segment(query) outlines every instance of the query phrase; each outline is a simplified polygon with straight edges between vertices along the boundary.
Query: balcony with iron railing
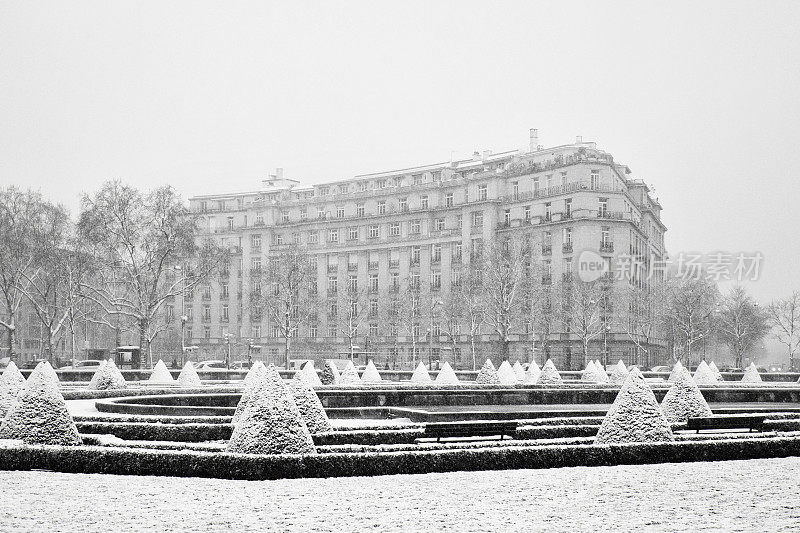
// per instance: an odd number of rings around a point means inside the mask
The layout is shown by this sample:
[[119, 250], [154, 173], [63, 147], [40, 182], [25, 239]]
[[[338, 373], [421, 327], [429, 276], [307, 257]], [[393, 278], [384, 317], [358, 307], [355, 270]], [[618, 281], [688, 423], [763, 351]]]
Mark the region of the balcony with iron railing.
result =
[[562, 244], [562, 252], [565, 253], [572, 253], [573, 251], [573, 243], [571, 242], [567, 242]]
[[601, 241], [599, 249], [601, 253], [613, 253], [614, 249], [614, 245], [613, 242], [607, 241]]
[[[395, 268], [399, 267], [400, 263], [400, 260], [396, 259], [394, 260], [390, 260], [389, 263], [389, 267], [391, 268]], [[376, 267], [377, 269], [377, 264]]]
[[550, 244], [542, 244], [541, 251], [542, 255], [551, 255], [552, 253], [552, 245]]
[[368, 269], [371, 270], [377, 270], [379, 267], [379, 262], [377, 261], [369, 261], [368, 265]]
[[621, 220], [625, 218], [623, 212], [617, 211], [610, 211], [602, 209], [597, 211], [597, 218], [610, 219]]
[[358, 269], [358, 264], [348, 264], [348, 266], [347, 268], [349, 272], [357, 271]]
[[328, 265], [327, 268], [327, 272], [330, 273], [336, 273], [338, 270], [338, 265]]

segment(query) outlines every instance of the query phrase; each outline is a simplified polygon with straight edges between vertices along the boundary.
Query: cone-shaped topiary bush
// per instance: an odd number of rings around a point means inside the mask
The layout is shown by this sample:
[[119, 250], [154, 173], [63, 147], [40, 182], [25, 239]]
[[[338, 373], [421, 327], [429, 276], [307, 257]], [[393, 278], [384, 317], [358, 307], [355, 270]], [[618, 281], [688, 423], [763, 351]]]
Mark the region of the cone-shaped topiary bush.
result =
[[450, 362], [445, 361], [438, 373], [434, 381], [440, 384], [456, 384], [460, 382], [457, 376], [449, 363]]
[[354, 365], [352, 361], [348, 361], [347, 365], [339, 377], [338, 384], [347, 385], [357, 385], [362, 383], [357, 370]]
[[177, 379], [179, 384], [184, 387], [199, 387], [203, 385], [193, 364], [188, 360], [183, 367]]
[[320, 386], [322, 383], [318, 374], [315, 368], [313, 360], [308, 360], [302, 367], [299, 373], [306, 382], [312, 387]]
[[335, 364], [331, 360], [326, 360], [321, 373], [320, 378], [323, 385], [338, 384], [340, 379], [340, 374]]
[[504, 385], [514, 385], [517, 381], [517, 377], [512, 367], [508, 361], [503, 361], [498, 368], [496, 373], [500, 383]]
[[306, 379], [301, 378], [292, 380], [289, 386], [294, 397], [294, 400], [305, 423], [311, 434], [333, 431], [333, 430], [323, 406], [319, 398]]
[[598, 379], [598, 383], [608, 383], [609, 379], [607, 372], [602, 364], [599, 360], [595, 360], [595, 366], [596, 372]]
[[762, 382], [762, 379], [754, 363], [751, 363], [745, 371], [743, 376], [741, 382], [750, 382], [748, 383]]
[[369, 360], [362, 374], [361, 379], [362, 383], [378, 383], [382, 381], [382, 379], [379, 373], [372, 360]]
[[120, 389], [126, 387], [126, 383], [124, 378], [119, 370], [110, 358], [103, 361], [98, 369], [93, 376], [88, 386], [89, 390], [97, 390]]
[[559, 373], [552, 360], [548, 359], [542, 369], [536, 384], [559, 384], [564, 383]]
[[410, 379], [411, 383], [429, 383], [432, 381], [429, 374], [427, 369], [424, 364], [420, 362], [414, 371]]
[[265, 375], [266, 367], [262, 361], [256, 361], [251, 367], [245, 376], [243, 382], [245, 386], [249, 385], [251, 382], [260, 380]]
[[714, 362], [712, 361], [709, 365], [709, 367], [713, 373], [717, 381], [720, 382], [724, 381], [724, 379], [720, 371]]
[[174, 383], [174, 379], [169, 371], [163, 361], [159, 359], [157, 363], [154, 367], [150, 376], [147, 382], [153, 383], [170, 384]]
[[77, 445], [81, 442], [76, 426], [67, 408], [65, 401], [58, 388], [58, 382], [54, 382], [50, 374], [53, 370], [48, 362], [41, 362], [32, 372], [18, 397], [18, 403], [11, 408], [0, 426], [0, 439], [19, 439], [28, 444]]
[[266, 368], [262, 363], [262, 368], [256, 372], [250, 382], [246, 384], [245, 388], [232, 418], [232, 424], [236, 425], [241, 420], [250, 404], [262, 393], [261, 389], [265, 387], [270, 390], [278, 389], [283, 385], [283, 381], [273, 364]]
[[624, 382], [627, 377], [629, 373], [625, 364], [620, 360], [615, 366], [609, 378], [609, 383], [616, 385], [620, 385]]
[[11, 392], [12, 392], [16, 395], [21, 391], [25, 383], [25, 379], [14, 362], [11, 360], [4, 371], [0, 380], [6, 384]]
[[695, 382], [699, 385], [708, 385], [715, 384], [717, 381], [716, 377], [713, 372], [709, 366], [705, 361], [701, 361], [696, 370], [693, 378]]
[[264, 379], [254, 384], [253, 398], [246, 407], [242, 416], [235, 425], [227, 447], [228, 451], [235, 453], [273, 454], [315, 454], [316, 450], [308, 428], [301, 415], [292, 393], [288, 389], [275, 369], [271, 364]]
[[475, 382], [481, 384], [499, 384], [500, 380], [497, 374], [497, 372], [493, 364], [490, 359], [487, 359], [481, 368], [476, 378]]
[[518, 359], [514, 364], [512, 368], [514, 372], [517, 383], [522, 383], [525, 379], [525, 370]]
[[601, 381], [601, 379], [598, 373], [598, 370], [594, 362], [590, 360], [581, 374], [581, 381], [593, 383], [597, 383]]
[[668, 382], [674, 382], [677, 378], [684, 367], [680, 361], [677, 361], [673, 367], [668, 379]]
[[625, 443], [670, 441], [674, 439], [669, 423], [659, 407], [654, 395], [645, 381], [640, 371], [633, 369], [623, 384], [613, 404], [602, 422], [595, 439], [595, 444], [614, 444]]
[[541, 373], [541, 369], [535, 361], [531, 361], [525, 375], [524, 383], [529, 384], [535, 384], [537, 383]]
[[688, 417], [693, 417], [710, 416], [712, 412], [698, 387], [697, 383], [690, 375], [688, 371], [684, 369], [674, 382], [662, 401], [661, 406], [662, 411], [669, 422], [685, 422]]

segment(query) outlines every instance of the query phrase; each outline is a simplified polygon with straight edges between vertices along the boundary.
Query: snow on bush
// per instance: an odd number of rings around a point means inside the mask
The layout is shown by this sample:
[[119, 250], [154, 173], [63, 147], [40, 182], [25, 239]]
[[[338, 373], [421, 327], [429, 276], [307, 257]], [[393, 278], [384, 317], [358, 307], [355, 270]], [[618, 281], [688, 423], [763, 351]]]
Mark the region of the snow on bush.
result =
[[525, 375], [524, 384], [535, 384], [537, 383], [541, 373], [541, 369], [535, 361], [531, 361]]
[[762, 382], [762, 379], [754, 363], [751, 363], [745, 371], [743, 376], [741, 382], [752, 383], [758, 382]]
[[595, 367], [597, 374], [599, 383], [608, 383], [609, 379], [608, 375], [604, 367], [599, 360], [595, 360]]
[[561, 377], [552, 360], [548, 359], [543, 367], [539, 376], [536, 383], [539, 384], [561, 384], [563, 381]]
[[111, 359], [103, 361], [98, 369], [94, 374], [88, 386], [89, 390], [104, 390], [125, 388], [126, 384], [125, 380], [121, 373]]
[[300, 378], [292, 381], [289, 386], [294, 397], [294, 400], [305, 423], [311, 434], [333, 431], [332, 427], [320, 399], [306, 379]]
[[518, 359], [513, 365], [513, 369], [517, 383], [522, 383], [525, 379], [525, 370]]
[[627, 377], [629, 373], [625, 364], [621, 360], [615, 365], [608, 381], [612, 384], [616, 385], [620, 385], [624, 382]]
[[28, 444], [77, 445], [81, 442], [75, 423], [67, 409], [66, 403], [58, 388], [58, 384], [49, 373], [54, 371], [48, 362], [41, 362], [32, 372], [17, 399], [18, 403], [11, 408], [0, 426], [0, 439], [19, 439]]
[[338, 384], [347, 385], [358, 385], [362, 383], [358, 373], [352, 361], [348, 361], [347, 365], [342, 373], [339, 377]]
[[312, 360], [308, 360], [302, 367], [300, 373], [306, 382], [312, 387], [321, 386], [322, 383], [318, 375]]
[[254, 384], [253, 397], [245, 409], [243, 414], [236, 424], [229, 440], [227, 450], [236, 453], [273, 454], [312, 454], [316, 453], [311, 434], [301, 415], [293, 395], [284, 384], [274, 367], [270, 365], [264, 378], [259, 382]]
[[25, 383], [25, 379], [14, 362], [11, 360], [4, 371], [0, 380], [8, 386], [9, 390], [16, 395], [21, 391]]
[[668, 382], [674, 382], [677, 378], [684, 367], [680, 361], [677, 361], [673, 367], [668, 379]]
[[693, 378], [695, 382], [699, 385], [711, 385], [716, 383], [717, 381], [716, 377], [711, 369], [707, 363], [703, 360], [698, 366], [696, 370]]
[[712, 361], [709, 365], [710, 368], [714, 374], [716, 378], [716, 381], [720, 381], [718, 382], [724, 381], [724, 379], [721, 373], [715, 363], [715, 362]]
[[434, 381], [438, 384], [443, 384], [447, 385], [458, 384], [459, 380], [451, 366], [449, 362], [445, 361], [437, 375]]
[[266, 368], [262, 361], [256, 361], [252, 366], [246, 375], [243, 381], [244, 385], [247, 386], [254, 381], [258, 381], [263, 378]]
[[243, 417], [247, 409], [262, 392], [262, 388], [277, 389], [283, 385], [283, 381], [278, 372], [272, 364], [267, 368], [262, 363], [262, 368], [255, 373], [249, 383], [247, 383], [233, 416], [232, 420], [232, 424], [236, 425]]
[[517, 381], [517, 376], [514, 370], [508, 361], [503, 361], [500, 366], [497, 370], [496, 374], [498, 378], [500, 383], [504, 385], [514, 385]]
[[202, 386], [202, 383], [193, 364], [188, 360], [183, 367], [177, 379], [179, 384], [184, 387], [197, 387]]
[[672, 441], [674, 438], [669, 423], [659, 407], [654, 395], [638, 369], [632, 369], [622, 386], [614, 402], [602, 422], [595, 440], [595, 444], [612, 444], [642, 442]]
[[160, 358], [158, 362], [154, 367], [150, 376], [147, 382], [154, 383], [162, 383], [160, 384], [174, 383], [174, 380], [172, 376], [166, 366]]
[[362, 383], [378, 383], [382, 381], [382, 379], [379, 373], [372, 360], [369, 360], [362, 374], [361, 379]]
[[581, 381], [595, 383], [601, 382], [598, 370], [594, 362], [590, 360], [586, 365], [585, 369], [581, 372]]
[[674, 382], [662, 401], [661, 406], [662, 411], [669, 422], [686, 422], [688, 417], [693, 417], [710, 416], [712, 412], [698, 387], [696, 380], [697, 374], [693, 380], [688, 371], [684, 369]]
[[330, 360], [326, 360], [321, 373], [320, 378], [322, 384], [325, 385], [338, 384], [340, 378], [340, 374], [334, 363]]
[[429, 374], [427, 369], [424, 364], [420, 362], [414, 371], [410, 379], [411, 383], [429, 383], [432, 381]]
[[500, 380], [497, 374], [497, 372], [493, 364], [490, 359], [487, 359], [481, 368], [476, 378], [475, 382], [481, 384], [499, 384]]

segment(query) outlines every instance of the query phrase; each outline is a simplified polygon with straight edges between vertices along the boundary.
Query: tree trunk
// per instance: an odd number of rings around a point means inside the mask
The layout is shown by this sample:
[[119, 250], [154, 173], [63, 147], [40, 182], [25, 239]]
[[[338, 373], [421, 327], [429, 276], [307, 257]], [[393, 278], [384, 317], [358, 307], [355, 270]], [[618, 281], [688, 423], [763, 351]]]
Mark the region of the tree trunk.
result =
[[285, 362], [284, 360], [285, 365], [285, 369], [288, 370], [290, 369], [290, 349], [291, 339], [289, 335], [288, 334], [285, 338], [285, 347], [284, 354]]
[[475, 335], [471, 335], [471, 344], [472, 366], [472, 370], [475, 371], [477, 370], [477, 358], [475, 342]]
[[147, 364], [151, 369], [153, 366], [152, 359], [149, 348], [149, 344], [147, 338], [148, 320], [143, 318], [139, 320], [139, 344], [140, 352], [139, 369], [142, 369], [142, 360], [146, 355], [147, 359]]
[[8, 336], [7, 340], [8, 346], [8, 353], [11, 360], [14, 360], [16, 355], [14, 351], [15, 327], [13, 320], [11, 326], [8, 330]]

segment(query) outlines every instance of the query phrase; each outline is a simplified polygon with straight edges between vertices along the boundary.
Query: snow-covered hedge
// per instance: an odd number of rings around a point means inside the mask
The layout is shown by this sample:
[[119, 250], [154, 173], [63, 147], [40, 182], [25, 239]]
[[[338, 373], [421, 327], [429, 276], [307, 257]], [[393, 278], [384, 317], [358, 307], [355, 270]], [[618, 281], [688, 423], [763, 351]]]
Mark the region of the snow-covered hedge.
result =
[[490, 359], [486, 359], [478, 374], [476, 378], [475, 383], [480, 384], [500, 384], [501, 382], [494, 366]]
[[53, 471], [131, 475], [181, 476], [259, 480], [288, 478], [362, 476], [462, 471], [497, 470], [607, 465], [730, 460], [800, 456], [800, 437], [776, 438], [762, 438], [607, 445], [588, 445], [500, 446], [491, 448], [435, 451], [416, 451], [381, 453], [330, 453], [307, 455], [247, 455], [218, 452], [183, 450], [159, 450], [90, 446], [52, 446], [0, 443], [0, 470], [24, 470], [45, 469]]
[[[669, 422], [685, 422], [688, 417], [702, 417], [711, 416], [712, 412], [705, 399], [700, 391], [696, 382], [697, 374], [695, 374], [694, 380], [689, 374], [685, 369], [677, 377], [672, 386], [663, 399], [661, 405], [662, 411]], [[709, 369], [705, 376], [710, 375], [711, 370]]]
[[323, 406], [317, 395], [302, 376], [291, 381], [290, 387], [294, 400], [305, 423], [312, 435], [318, 433], [327, 432], [333, 430]]

